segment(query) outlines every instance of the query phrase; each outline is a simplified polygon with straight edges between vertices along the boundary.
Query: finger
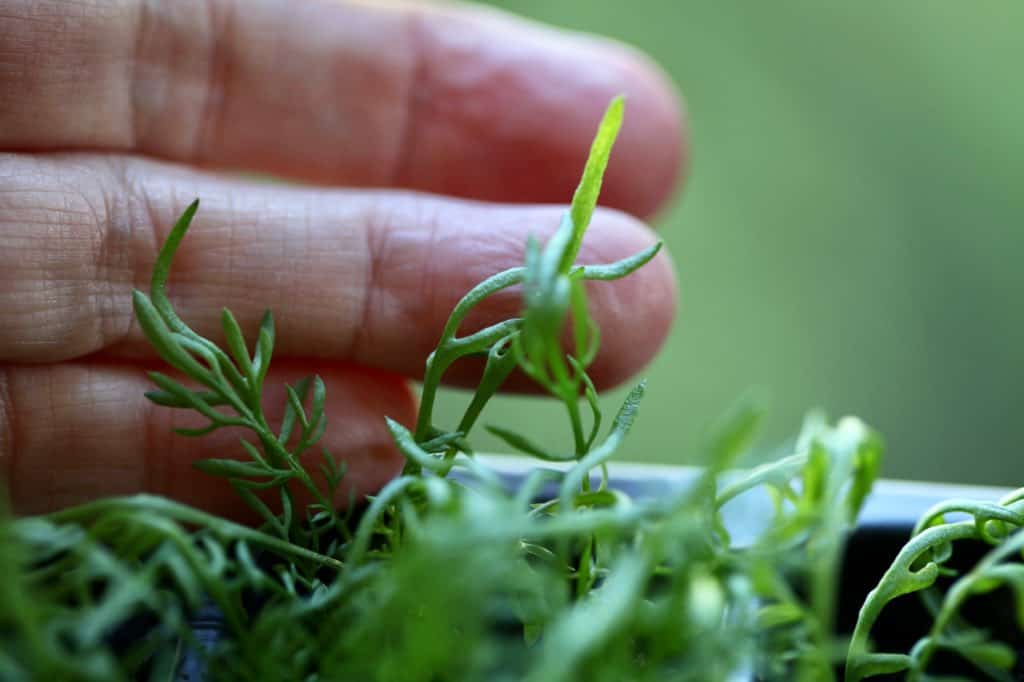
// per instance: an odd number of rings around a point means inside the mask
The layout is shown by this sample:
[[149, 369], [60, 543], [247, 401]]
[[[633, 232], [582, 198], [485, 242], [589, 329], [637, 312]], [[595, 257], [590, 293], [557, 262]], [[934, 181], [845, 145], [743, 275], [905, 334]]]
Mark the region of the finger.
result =
[[[150, 351], [132, 317], [131, 289], [146, 288], [156, 253], [181, 210], [197, 195], [204, 201], [175, 261], [169, 289], [182, 317], [203, 334], [219, 340], [220, 310], [226, 306], [236, 314], [251, 341], [263, 311], [272, 309], [278, 324], [279, 350], [285, 357], [346, 359], [417, 378], [454, 304], [475, 284], [498, 271], [521, 264], [527, 236], [547, 237], [557, 226], [564, 207], [491, 205], [408, 193], [319, 190], [231, 181], [150, 162], [73, 156], [44, 158], [8, 157], [0, 163], [0, 361], [32, 362], [59, 361], [103, 351], [118, 357], [138, 357]], [[674, 281], [668, 258], [662, 256], [622, 281], [593, 283], [591, 305], [602, 331], [603, 346], [593, 369], [595, 381], [605, 386], [621, 382], [645, 364], [664, 340], [674, 311]], [[620, 212], [598, 211], [578, 259], [584, 263], [611, 262], [650, 246], [655, 236], [644, 225]], [[487, 300], [466, 322], [464, 332], [519, 314], [520, 294], [511, 290]]]
[[642, 215], [652, 212], [672, 190], [680, 163], [682, 132], [678, 99], [662, 74], [647, 59], [617, 43], [555, 31], [499, 13], [461, 4], [333, 2], [278, 0], [109, 0], [89, 3], [30, 0], [3, 0], [0, 34], [0, 148], [28, 150], [100, 149], [137, 152], [183, 162], [265, 171], [328, 184], [404, 187], [499, 201], [559, 201], [570, 194], [601, 112], [616, 93], [629, 96], [629, 116], [608, 175], [607, 204]]
[[[201, 427], [206, 420], [193, 414], [152, 405], [142, 395], [153, 388], [141, 367], [81, 361], [53, 366], [0, 366], [0, 477], [5, 476], [17, 513], [41, 513], [105, 496], [148, 492], [167, 496], [230, 518], [255, 520], [226, 481], [197, 471], [192, 463], [205, 457], [247, 459], [238, 441], [241, 436], [258, 445], [252, 433], [239, 428], [225, 429], [195, 440], [172, 433], [172, 427]], [[335, 502], [345, 506], [350, 496], [371, 493], [400, 471], [401, 459], [384, 424], [385, 415], [410, 425], [415, 417], [415, 401], [405, 381], [395, 376], [347, 365], [317, 366], [327, 385], [326, 414], [329, 422], [322, 445], [349, 468]], [[285, 365], [271, 369], [265, 406], [271, 424], [277, 424], [284, 405], [283, 382], [293, 383], [313, 370], [301, 365]], [[318, 471], [319, 447], [304, 457], [307, 470]]]

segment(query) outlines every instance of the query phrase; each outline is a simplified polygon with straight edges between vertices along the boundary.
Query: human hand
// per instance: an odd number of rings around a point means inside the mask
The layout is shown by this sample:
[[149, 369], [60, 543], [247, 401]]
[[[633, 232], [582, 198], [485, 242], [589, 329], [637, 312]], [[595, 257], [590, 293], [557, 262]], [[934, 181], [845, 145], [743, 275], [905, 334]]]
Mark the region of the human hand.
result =
[[[174, 220], [194, 197], [203, 206], [176, 259], [170, 289], [178, 312], [198, 333], [217, 337], [220, 307], [232, 309], [250, 339], [265, 308], [273, 310], [279, 333], [268, 407], [282, 405], [283, 383], [317, 371], [328, 383], [326, 447], [346, 459], [357, 492], [369, 492], [395, 474], [401, 464], [381, 417], [413, 422], [416, 403], [404, 377], [417, 377], [453, 303], [478, 280], [521, 261], [526, 236], [553, 232], [572, 192], [602, 109], [616, 93], [628, 95], [628, 114], [606, 180], [601, 203], [643, 217], [659, 207], [674, 186], [683, 148], [681, 116], [671, 89], [650, 62], [615, 43], [540, 27], [490, 10], [460, 5], [270, 0], [0, 0], [0, 271], [0, 466], [17, 512], [40, 512], [104, 495], [146, 491], [164, 494], [230, 517], [239, 507], [230, 488], [193, 470], [193, 460], [237, 452], [237, 434], [227, 430], [196, 442], [173, 435], [171, 427], [193, 425], [186, 416], [147, 404], [145, 369], [158, 366], [132, 316], [131, 289], [145, 286], [155, 255]], [[649, 360], [664, 339], [674, 310], [674, 279], [666, 257], [618, 283], [594, 288], [591, 302], [604, 344], [591, 375], [605, 387], [623, 380]], [[600, 210], [581, 252], [581, 262], [610, 262], [650, 245], [655, 236], [625, 212]], [[520, 305], [514, 295], [495, 298], [474, 322], [483, 325]], [[311, 185], [272, 184], [233, 171], [269, 173]]]

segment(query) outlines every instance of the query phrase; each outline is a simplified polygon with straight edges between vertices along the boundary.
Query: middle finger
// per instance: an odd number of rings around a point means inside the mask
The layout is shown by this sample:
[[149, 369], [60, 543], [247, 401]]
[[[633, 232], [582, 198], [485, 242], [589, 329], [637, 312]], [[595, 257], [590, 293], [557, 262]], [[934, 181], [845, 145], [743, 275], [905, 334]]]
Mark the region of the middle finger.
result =
[[[223, 177], [129, 157], [72, 154], [34, 157], [22, 155], [0, 155], [0, 361], [29, 362], [59, 361], [102, 351], [117, 357], [136, 357], [150, 352], [131, 314], [131, 288], [145, 288], [156, 252], [177, 216], [195, 196], [204, 202], [175, 262], [170, 286], [174, 303], [196, 331], [217, 340], [221, 306], [232, 309], [250, 338], [264, 309], [273, 309], [279, 327], [279, 354], [286, 357], [331, 357], [418, 377], [452, 307], [472, 285], [497, 271], [520, 264], [527, 235], [544, 238], [554, 230], [565, 207], [496, 205], [406, 192], [298, 188]], [[663, 340], [674, 312], [674, 279], [666, 256], [660, 254], [651, 264], [622, 281], [593, 286], [592, 310], [602, 329], [603, 347], [592, 371], [596, 383], [606, 386], [623, 381], [649, 360]], [[598, 211], [579, 258], [584, 263], [614, 261], [649, 246], [656, 238], [646, 226], [623, 213]], [[517, 313], [520, 304], [517, 293], [510, 291], [488, 300], [467, 326], [478, 327]]]

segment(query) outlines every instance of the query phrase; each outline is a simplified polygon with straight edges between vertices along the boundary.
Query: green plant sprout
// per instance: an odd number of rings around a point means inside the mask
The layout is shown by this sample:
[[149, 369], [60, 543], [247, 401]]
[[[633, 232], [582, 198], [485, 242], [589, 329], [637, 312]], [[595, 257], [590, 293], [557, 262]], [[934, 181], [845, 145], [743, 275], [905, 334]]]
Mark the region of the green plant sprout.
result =
[[[386, 423], [406, 461], [402, 473], [372, 497], [337, 507], [346, 468], [322, 448], [316, 478], [301, 458], [317, 446], [326, 428], [324, 381], [315, 375], [288, 387], [281, 422], [271, 426], [260, 404], [275, 342], [274, 318], [266, 312], [251, 352], [232, 313], [223, 310], [224, 349], [192, 330], [175, 312], [165, 292], [173, 258], [199, 208], [196, 201], [183, 213], [158, 255], [149, 293], [133, 292], [140, 327], [161, 358], [185, 379], [154, 372], [151, 402], [205, 416], [205, 427], [178, 432], [197, 438], [223, 427], [243, 427], [251, 435], [239, 445], [246, 459], [206, 459], [196, 466], [226, 480], [263, 522], [253, 529], [151, 494], [104, 499], [39, 517], [0, 518], [0, 680], [173, 680], [186, 650], [201, 658], [207, 679], [441, 681], [706, 681], [747, 679], [815, 681], [833, 679], [841, 647], [834, 634], [837, 569], [843, 542], [878, 474], [882, 442], [860, 420], [808, 417], [789, 457], [745, 472], [732, 471], [752, 441], [763, 411], [758, 400], [745, 399], [709, 431], [701, 455], [706, 468], [695, 484], [660, 497], [633, 499], [615, 486], [607, 467], [635, 420], [645, 387], [642, 382], [631, 391], [608, 427], [587, 369], [597, 355], [601, 334], [588, 312], [585, 282], [624, 278], [656, 257], [660, 244], [613, 264], [576, 263], [623, 114], [623, 100], [615, 99], [603, 117], [572, 204], [547, 244], [528, 241], [524, 265], [495, 275], [475, 286], [456, 305], [426, 363], [419, 416], [410, 430], [390, 418]], [[994, 504], [952, 503], [929, 516], [866, 603], [848, 652], [847, 681], [903, 669], [924, 680], [933, 651], [952, 647], [996, 679], [1007, 679], [1016, 656], [958, 618], [958, 608], [973, 594], [1010, 584], [1024, 625], [1024, 571], [1008, 559], [1021, 552], [1022, 495]], [[474, 452], [470, 437], [488, 402], [517, 369], [538, 384], [565, 413], [574, 446], [564, 453], [507, 428], [487, 426], [505, 444], [539, 463], [512, 488]], [[892, 598], [924, 588], [935, 617], [932, 633], [909, 654], [870, 653], [868, 637], [879, 612]], [[435, 423], [436, 394], [449, 367], [466, 357], [484, 357], [483, 371], [460, 419], [448, 429]], [[753, 537], [734, 542], [723, 516], [732, 501], [758, 491], [771, 497], [775, 513]], [[942, 595], [934, 585], [954, 540], [964, 537], [993, 543], [993, 552]], [[524, 294], [521, 315], [459, 335], [469, 311], [497, 292], [519, 284]], [[198, 642], [191, 619], [211, 605], [224, 620], [224, 632], [213, 645]], [[969, 512], [974, 522], [945, 523], [946, 513]], [[313, 501], [300, 506], [296, 490]]]
[[[903, 548], [876, 588], [870, 593], [861, 609], [847, 658], [846, 681], [855, 682], [879, 674], [906, 672], [906, 679], [916, 682], [929, 679], [928, 666], [935, 654], [942, 650], [964, 658], [989, 679], [1009, 682], [1019, 678], [1014, 671], [1019, 653], [1009, 644], [995, 640], [990, 634], [961, 617], [961, 609], [970, 597], [990, 593], [1000, 588], [1008, 588], [1012, 594], [1017, 629], [1024, 632], [1024, 566], [1019, 562], [1024, 553], [1024, 534], [1016, 532], [1024, 526], [1024, 489], [1019, 489], [995, 503], [966, 500], [950, 500], [934, 507], [918, 522], [911, 539]], [[868, 640], [871, 629], [886, 605], [898, 597], [918, 592], [933, 620], [929, 631], [908, 653], [868, 652]], [[954, 542], [979, 541], [992, 547], [977, 564], [962, 574], [945, 566], [953, 556]], [[941, 576], [955, 579], [948, 587], [940, 588], [938, 582]], [[948, 521], [949, 514], [968, 515], [966, 520]]]

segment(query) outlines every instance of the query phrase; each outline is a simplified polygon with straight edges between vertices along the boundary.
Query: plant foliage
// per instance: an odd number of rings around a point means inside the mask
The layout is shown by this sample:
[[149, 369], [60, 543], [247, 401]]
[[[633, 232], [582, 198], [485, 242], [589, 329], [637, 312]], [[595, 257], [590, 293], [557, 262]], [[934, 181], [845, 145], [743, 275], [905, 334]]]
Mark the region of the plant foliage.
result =
[[[702, 450], [706, 470], [694, 484], [660, 497], [633, 499], [616, 487], [606, 465], [621, 446], [637, 415], [645, 384], [636, 385], [608, 426], [587, 370], [598, 352], [599, 331], [588, 313], [586, 282], [624, 278], [656, 256], [660, 244], [615, 264], [579, 265], [576, 260], [622, 118], [623, 102], [615, 99], [602, 122], [573, 202], [556, 233], [544, 244], [528, 242], [523, 265], [485, 279], [458, 302], [426, 364], [420, 411], [415, 425], [386, 422], [406, 462], [403, 473], [362, 504], [342, 500], [345, 470], [333, 454], [321, 449], [315, 473], [303, 467], [326, 429], [324, 382], [315, 375], [287, 388], [283, 419], [271, 426], [260, 404], [275, 341], [273, 317], [265, 314], [251, 350], [231, 312], [222, 311], [224, 349], [195, 332], [177, 316], [165, 292], [173, 257], [197, 211], [198, 201], [187, 208], [158, 256], [149, 293], [134, 292], [135, 313], [148, 340], [176, 375], [153, 372], [151, 402], [205, 416], [206, 427], [180, 432], [194, 438], [227, 426], [246, 428], [237, 459], [209, 459], [196, 464], [203, 472], [223, 478], [262, 519], [260, 528], [245, 527], [163, 498], [145, 495], [100, 500], [38, 517], [0, 520], [0, 680], [172, 680], [185, 650], [201, 657], [208, 679], [299, 680], [487, 680], [704, 681], [741, 679], [830, 680], [843, 650], [833, 634], [837, 567], [843, 544], [878, 471], [881, 445], [876, 435], [856, 419], [808, 418], [789, 456], [743, 473], [732, 469], [749, 446], [762, 412], [757, 400], [743, 400], [710, 432]], [[912, 679], [924, 679], [935, 650], [952, 648], [995, 679], [1008, 679], [1016, 654], [957, 617], [970, 595], [1009, 585], [1024, 627], [1024, 572], [1018, 562], [1024, 506], [1019, 493], [997, 505], [953, 501], [930, 514], [866, 603], [849, 649], [846, 680], [905, 670]], [[516, 369], [535, 381], [565, 413], [573, 446], [564, 452], [498, 425], [486, 427], [514, 450], [538, 461], [518, 485], [510, 487], [472, 448], [470, 439], [487, 403]], [[909, 653], [872, 653], [869, 647], [870, 628], [890, 599], [920, 590], [935, 615], [933, 631]], [[434, 422], [435, 395], [449, 367], [467, 356], [484, 359], [481, 377], [458, 422], [446, 428]], [[486, 298], [515, 285], [523, 289], [522, 315], [463, 333], [464, 318]], [[989, 542], [993, 551], [943, 592], [935, 586], [954, 541], [963, 537]], [[731, 505], [750, 495], [767, 495], [775, 510], [761, 528], [736, 541], [725, 518]], [[224, 635], [213, 645], [198, 642], [189, 619], [211, 604], [224, 619]], [[971, 521], [946, 522], [952, 512], [968, 513]]]

